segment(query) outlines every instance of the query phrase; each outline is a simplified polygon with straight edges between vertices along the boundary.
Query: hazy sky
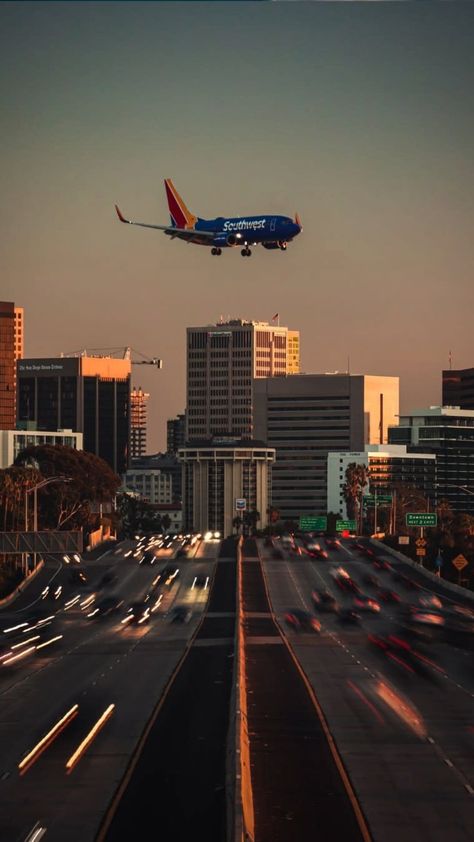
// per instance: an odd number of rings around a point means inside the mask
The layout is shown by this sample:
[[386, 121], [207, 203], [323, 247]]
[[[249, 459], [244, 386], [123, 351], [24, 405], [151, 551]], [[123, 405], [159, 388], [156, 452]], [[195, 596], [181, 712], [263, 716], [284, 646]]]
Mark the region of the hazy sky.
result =
[[[402, 409], [441, 402], [441, 376], [451, 348], [454, 367], [474, 366], [473, 311], [474, 7], [469, 3], [0, 3], [1, 267], [0, 297], [26, 307], [26, 355], [50, 356], [79, 349], [127, 346], [164, 360], [164, 370], [134, 367], [134, 382], [151, 392], [149, 449], [164, 447], [166, 419], [185, 408], [185, 327], [216, 322], [221, 315], [268, 321], [278, 311], [281, 323], [301, 331], [303, 371], [345, 370], [349, 354], [352, 372], [401, 375]], [[207, 249], [169, 240], [161, 233], [120, 225], [112, 206], [117, 201], [128, 216], [145, 222], [169, 223], [162, 179], [171, 176], [192, 211], [202, 216], [300, 212], [305, 232], [283, 253], [256, 248], [251, 259], [243, 259], [236, 248], [213, 258]]]

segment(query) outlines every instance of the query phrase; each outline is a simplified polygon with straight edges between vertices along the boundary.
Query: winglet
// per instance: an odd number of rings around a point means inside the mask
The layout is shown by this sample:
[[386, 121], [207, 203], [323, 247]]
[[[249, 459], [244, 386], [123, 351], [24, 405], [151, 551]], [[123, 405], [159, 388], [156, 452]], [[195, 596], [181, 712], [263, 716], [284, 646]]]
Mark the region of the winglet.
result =
[[119, 219], [120, 221], [125, 223], [129, 222], [129, 220], [125, 219], [122, 214], [118, 206], [118, 205], [115, 204], [115, 208]]
[[303, 228], [303, 227], [298, 213], [296, 211], [295, 216], [295, 222], [299, 227], [302, 232]]

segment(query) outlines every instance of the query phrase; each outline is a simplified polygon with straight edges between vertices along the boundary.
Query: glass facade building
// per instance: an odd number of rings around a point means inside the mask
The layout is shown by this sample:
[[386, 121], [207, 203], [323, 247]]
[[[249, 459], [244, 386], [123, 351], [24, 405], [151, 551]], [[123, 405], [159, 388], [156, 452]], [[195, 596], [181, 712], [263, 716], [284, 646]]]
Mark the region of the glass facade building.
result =
[[118, 474], [124, 473], [128, 463], [130, 427], [130, 380], [131, 364], [129, 360], [119, 360], [108, 357], [81, 357], [21, 360], [17, 363], [18, 383], [18, 427], [46, 430], [60, 430], [67, 429], [83, 433], [83, 449], [102, 457]]

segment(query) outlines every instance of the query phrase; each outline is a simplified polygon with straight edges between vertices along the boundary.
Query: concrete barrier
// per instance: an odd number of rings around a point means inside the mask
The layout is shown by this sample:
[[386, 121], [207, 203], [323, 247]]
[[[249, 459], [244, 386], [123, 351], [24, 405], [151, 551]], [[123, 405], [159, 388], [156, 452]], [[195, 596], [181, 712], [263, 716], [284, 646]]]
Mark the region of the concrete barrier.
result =
[[380, 552], [382, 551], [387, 553], [393, 557], [414, 569], [427, 578], [428, 582], [436, 582], [439, 586], [440, 582], [447, 590], [451, 591], [455, 594], [461, 595], [474, 603], [474, 593], [466, 588], [455, 584], [435, 574], [401, 553], [385, 544], [375, 539], [370, 539], [370, 543]]
[[44, 561], [43, 558], [30, 574], [16, 587], [12, 593], [0, 600], [0, 607], [6, 607], [12, 603], [20, 593], [21, 593], [27, 588], [30, 583], [37, 575], [44, 565]]
[[236, 676], [237, 699], [235, 739], [236, 755], [236, 788], [234, 834], [234, 842], [254, 842], [255, 836], [255, 828], [250, 758], [250, 745], [248, 729], [247, 698], [244, 629], [244, 621], [242, 595], [242, 548], [243, 540], [240, 536], [237, 552], [237, 570], [238, 582], [236, 598], [236, 645], [235, 658], [237, 663]]

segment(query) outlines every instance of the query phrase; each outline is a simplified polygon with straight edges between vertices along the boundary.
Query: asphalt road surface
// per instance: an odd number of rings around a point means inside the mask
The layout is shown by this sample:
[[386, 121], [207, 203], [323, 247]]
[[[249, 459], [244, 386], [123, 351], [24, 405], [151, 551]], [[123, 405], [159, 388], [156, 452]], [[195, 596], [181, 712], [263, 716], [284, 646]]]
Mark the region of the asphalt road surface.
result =
[[[286, 550], [282, 560], [275, 560], [270, 549], [261, 545], [264, 570], [274, 612], [316, 694], [367, 819], [373, 838], [378, 842], [410, 842], [427, 839], [433, 842], [467, 842], [471, 839], [474, 825], [474, 678], [472, 650], [453, 647], [437, 639], [418, 647], [422, 659], [415, 662], [386, 656], [377, 646], [371, 645], [368, 636], [398, 634], [405, 606], [431, 594], [431, 584], [427, 579], [423, 590], [409, 590], [396, 580], [397, 565], [389, 555], [385, 556], [393, 565], [393, 571], [381, 571], [374, 568], [372, 560], [359, 555], [349, 541], [343, 541], [340, 550], [328, 550], [329, 559], [314, 559]], [[313, 589], [330, 589], [343, 607], [352, 604], [352, 594], [338, 590], [331, 572], [341, 565], [367, 594], [372, 590], [362, 583], [367, 570], [375, 573], [383, 586], [399, 594], [401, 603], [381, 603], [380, 614], [362, 613], [360, 622], [353, 625], [342, 623], [335, 613], [317, 613], [323, 627], [320, 635], [296, 634], [285, 625], [284, 614], [294, 607], [312, 612], [311, 593]], [[454, 596], [440, 584], [436, 588], [445, 606]]]
[[[101, 619], [88, 618], [77, 602], [67, 609], [67, 603], [78, 593], [70, 582], [69, 566], [56, 573], [57, 563], [50, 563], [16, 604], [0, 614], [1, 630], [39, 616], [52, 615], [53, 621], [47, 633], [61, 638], [51, 646], [12, 663], [0, 662], [0, 739], [2, 747], [0, 766], [0, 838], [2, 842], [23, 842], [37, 823], [46, 828], [48, 842], [93, 842], [106, 809], [123, 775], [148, 720], [198, 624], [207, 605], [209, 591], [191, 587], [196, 575], [205, 574], [212, 578], [215, 565], [215, 545], [200, 549], [197, 558], [179, 560], [180, 576], [163, 589], [160, 605], [147, 624], [140, 626], [125, 626], [121, 623], [127, 603], [142, 599], [162, 566], [172, 562], [174, 548], [159, 552], [155, 565], [140, 565], [133, 555], [125, 557], [126, 544], [117, 555], [109, 553], [100, 560], [80, 565], [89, 576], [88, 586], [80, 591], [82, 600], [97, 587], [104, 573], [113, 571], [114, 581], [99, 591], [99, 596], [113, 593], [125, 603], [117, 613]], [[17, 765], [38, 742], [74, 705], [78, 705], [78, 714], [22, 776]], [[68, 773], [65, 763], [111, 703], [116, 708], [76, 766]], [[53, 576], [55, 584], [61, 578], [65, 589], [58, 600], [41, 599], [41, 589]], [[192, 612], [187, 624], [170, 623], [170, 613], [177, 604]]]

